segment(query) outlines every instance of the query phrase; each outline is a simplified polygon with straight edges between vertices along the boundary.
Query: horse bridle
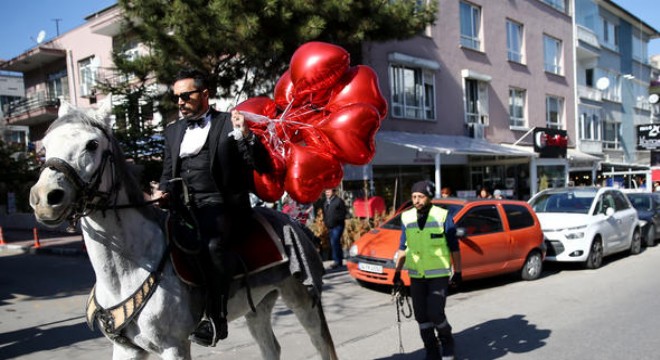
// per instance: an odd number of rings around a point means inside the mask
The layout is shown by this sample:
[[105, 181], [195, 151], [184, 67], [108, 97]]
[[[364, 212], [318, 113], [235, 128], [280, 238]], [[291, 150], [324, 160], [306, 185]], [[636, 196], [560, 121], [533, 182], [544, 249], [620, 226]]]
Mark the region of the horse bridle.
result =
[[[89, 181], [85, 181], [71, 165], [66, 161], [57, 157], [50, 157], [43, 165], [41, 171], [47, 168], [63, 174], [66, 179], [73, 185], [76, 193], [76, 197], [73, 202], [73, 209], [68, 219], [71, 224], [75, 224], [81, 217], [89, 215], [93, 210], [105, 210], [109, 208], [108, 204], [113, 196], [116, 203], [116, 197], [119, 186], [119, 182], [115, 182], [114, 156], [110, 148], [103, 151], [100, 164], [90, 177]], [[99, 189], [105, 169], [109, 162], [111, 164], [113, 173], [111, 186], [109, 191], [100, 191]]]

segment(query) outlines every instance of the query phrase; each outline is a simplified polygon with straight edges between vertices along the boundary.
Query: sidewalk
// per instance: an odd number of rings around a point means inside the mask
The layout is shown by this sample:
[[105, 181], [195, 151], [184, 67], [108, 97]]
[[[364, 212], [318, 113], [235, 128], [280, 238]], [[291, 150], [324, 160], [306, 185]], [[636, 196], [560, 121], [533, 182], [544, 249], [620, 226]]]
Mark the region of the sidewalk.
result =
[[13, 251], [28, 252], [34, 254], [76, 255], [86, 255], [86, 253], [82, 239], [82, 235], [78, 233], [71, 234], [63, 232], [38, 229], [37, 235], [38, 241], [35, 240], [33, 230], [17, 229], [10, 229], [2, 228], [5, 244], [0, 244], [0, 252], [7, 251]]
[[[0, 252], [7, 251], [17, 251], [26, 253], [37, 254], [65, 255], [70, 256], [87, 256], [81, 234], [72, 234], [56, 231], [38, 230], [39, 244], [36, 248], [33, 231], [22, 229], [3, 229], [5, 245], [0, 244]], [[327, 273], [347, 272], [346, 265], [336, 269], [331, 268], [333, 260], [325, 260], [323, 263]]]

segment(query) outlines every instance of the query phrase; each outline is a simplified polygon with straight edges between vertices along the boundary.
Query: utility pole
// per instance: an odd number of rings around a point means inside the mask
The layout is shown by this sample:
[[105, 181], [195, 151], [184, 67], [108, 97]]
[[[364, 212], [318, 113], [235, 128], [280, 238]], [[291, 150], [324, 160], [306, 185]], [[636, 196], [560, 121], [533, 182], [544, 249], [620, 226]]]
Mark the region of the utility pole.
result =
[[63, 20], [60, 18], [56, 18], [54, 19], [50, 19], [56, 23], [56, 36], [59, 36], [60, 32], [59, 31], [59, 22]]

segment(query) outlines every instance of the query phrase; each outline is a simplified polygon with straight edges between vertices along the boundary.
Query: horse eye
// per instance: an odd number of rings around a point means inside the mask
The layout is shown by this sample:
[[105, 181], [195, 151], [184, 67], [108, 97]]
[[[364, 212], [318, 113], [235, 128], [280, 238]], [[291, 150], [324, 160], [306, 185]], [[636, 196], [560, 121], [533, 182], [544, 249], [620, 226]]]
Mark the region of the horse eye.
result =
[[90, 140], [86, 145], [86, 150], [92, 152], [98, 149], [99, 143], [97, 140]]

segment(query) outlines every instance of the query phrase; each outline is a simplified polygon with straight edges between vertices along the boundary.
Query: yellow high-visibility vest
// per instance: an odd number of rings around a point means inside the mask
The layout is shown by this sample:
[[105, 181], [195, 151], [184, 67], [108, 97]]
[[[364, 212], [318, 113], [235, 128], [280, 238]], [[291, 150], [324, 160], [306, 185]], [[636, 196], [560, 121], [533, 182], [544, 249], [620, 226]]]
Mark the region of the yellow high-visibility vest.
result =
[[431, 206], [424, 229], [420, 229], [417, 222], [417, 209], [413, 208], [402, 213], [402, 222], [405, 226], [406, 242], [407, 247], [405, 265], [411, 278], [433, 278], [450, 276], [451, 270], [451, 253], [447, 244], [445, 233], [444, 224], [448, 211], [436, 206]]

